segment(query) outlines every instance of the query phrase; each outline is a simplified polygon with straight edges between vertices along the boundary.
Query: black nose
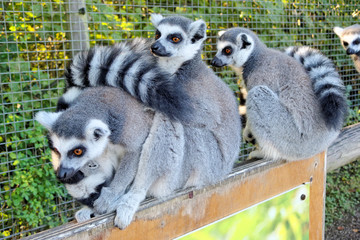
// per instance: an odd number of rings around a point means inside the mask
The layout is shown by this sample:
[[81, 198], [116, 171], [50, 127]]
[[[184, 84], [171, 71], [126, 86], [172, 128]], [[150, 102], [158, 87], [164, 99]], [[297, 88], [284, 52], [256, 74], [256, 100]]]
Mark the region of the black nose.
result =
[[58, 170], [57, 169], [57, 174], [56, 174], [59, 180], [62, 181], [69, 179], [74, 176], [76, 172], [74, 168], [67, 168], [60, 166]]
[[71, 184], [75, 184], [79, 182], [83, 179], [85, 178], [85, 176], [83, 172], [79, 170], [76, 170], [72, 168], [65, 168], [60, 166], [57, 171], [56, 173], [57, 177], [62, 183]]
[[354, 49], [348, 48], [346, 51], [347, 55], [357, 54], [356, 53], [356, 51], [352, 50]]
[[227, 64], [225, 64], [217, 57], [213, 57], [215, 58], [211, 61], [211, 65], [217, 67], [222, 67], [226, 65]]
[[164, 46], [159, 42], [156, 42], [151, 45], [151, 52], [156, 55], [162, 57], [169, 57], [171, 54], [167, 52]]
[[156, 51], [159, 50], [160, 46], [157, 42], [151, 45], [151, 49], [152, 51]]

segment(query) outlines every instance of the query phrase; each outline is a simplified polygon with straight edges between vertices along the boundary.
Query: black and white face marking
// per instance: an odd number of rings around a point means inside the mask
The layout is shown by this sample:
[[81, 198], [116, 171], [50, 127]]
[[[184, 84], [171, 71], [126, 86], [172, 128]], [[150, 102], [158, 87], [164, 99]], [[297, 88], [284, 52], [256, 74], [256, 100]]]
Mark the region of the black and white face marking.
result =
[[[211, 64], [214, 66], [219, 67], [227, 66], [228, 65], [237, 68], [242, 67], [249, 57], [252, 51], [254, 46], [253, 41], [250, 36], [244, 33], [240, 33], [237, 37], [235, 43], [229, 39], [224, 38], [218, 41], [217, 46], [218, 51]], [[221, 32], [221, 35], [225, 33]]]
[[335, 27], [334, 30], [334, 31], [339, 37], [341, 41], [343, 47], [346, 51], [346, 54], [351, 55], [355, 55], [353, 54], [360, 56], [360, 30], [359, 28], [359, 33], [357, 34], [354, 32], [347, 33], [347, 30], [339, 27]]
[[206, 23], [202, 20], [198, 20], [193, 22], [188, 19], [185, 19], [181, 17], [171, 17], [170, 20], [158, 14], [153, 14], [151, 17], [152, 24], [156, 27], [155, 40], [151, 47], [151, 52], [157, 57], [159, 57], [159, 65], [165, 70], [173, 74], [185, 61], [187, 61], [191, 59], [201, 50], [203, 41], [206, 39]]
[[52, 127], [58, 118], [62, 115], [58, 113], [39, 112], [36, 116], [36, 120], [46, 127], [47, 127], [50, 132], [48, 139], [49, 139], [49, 146], [52, 150], [52, 159], [54, 170], [55, 170], [60, 181], [67, 183], [78, 181], [83, 177], [79, 171], [84, 166], [90, 161], [101, 156], [107, 148], [109, 144], [109, 139], [110, 131], [108, 125], [97, 119], [91, 119], [86, 125], [84, 135], [85, 137], [80, 139], [76, 137], [65, 137], [57, 135], [56, 133], [52, 131]]
[[352, 55], [354, 54], [359, 55], [360, 53], [360, 35], [349, 35], [347, 36], [343, 36], [342, 44], [348, 55]]
[[157, 29], [156, 32], [155, 36], [156, 42], [151, 46], [151, 50], [154, 55], [160, 57], [172, 57], [177, 55], [177, 52], [184, 48], [181, 43], [183, 43], [185, 33], [184, 33], [179, 27], [177, 32], [176, 29], [177, 28], [169, 29], [174, 31], [167, 31], [167, 30], [166, 26], [161, 33], [161, 31]]
[[213, 66], [217, 67], [221, 67], [233, 64], [234, 60], [233, 58], [234, 50], [236, 50], [236, 45], [232, 43], [227, 41], [221, 42], [219, 41], [217, 45], [218, 51], [216, 55], [213, 59], [211, 63]]
[[91, 139], [87, 138], [83, 139], [74, 138], [76, 137], [68, 138], [60, 137], [55, 134], [51, 134], [51, 139], [53, 143], [53, 165], [56, 172], [59, 180], [65, 183], [74, 183], [74, 179], [72, 178], [79, 174], [79, 170], [86, 165], [89, 161], [98, 157], [102, 155], [105, 150], [108, 143], [108, 140], [98, 136], [94, 133]]

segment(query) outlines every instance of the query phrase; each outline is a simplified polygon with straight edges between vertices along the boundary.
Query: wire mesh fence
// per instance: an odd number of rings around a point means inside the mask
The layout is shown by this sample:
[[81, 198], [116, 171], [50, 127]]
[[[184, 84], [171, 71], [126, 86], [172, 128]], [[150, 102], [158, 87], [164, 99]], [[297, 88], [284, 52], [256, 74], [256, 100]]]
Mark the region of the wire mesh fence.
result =
[[[299, 0], [295, 1], [279, 0], [264, 1], [256, 0], [232, 1], [210, 0], [191, 0], [185, 1], [163, 0], [128, 0], [124, 1], [86, 0], [11, 0], [0, 2], [0, 135], [0, 185], [0, 238], [20, 238], [71, 220], [77, 205], [67, 194], [63, 186], [56, 181], [50, 161], [51, 157], [44, 138], [45, 130], [33, 120], [34, 111], [43, 110], [53, 111], [65, 85], [63, 76], [65, 67], [76, 52], [96, 44], [107, 45], [135, 37], [153, 38], [155, 32], [149, 20], [150, 13], [161, 13], [165, 16], [177, 14], [194, 19], [204, 19], [208, 25], [208, 38], [204, 45], [203, 60], [209, 63], [216, 51], [217, 31], [235, 26], [241, 26], [250, 28], [259, 34], [261, 38], [269, 47], [280, 48], [295, 45], [308, 45], [319, 49], [334, 61], [347, 87], [349, 103], [351, 108], [347, 124], [357, 123], [359, 119], [360, 91], [360, 75], [355, 71], [354, 64], [342, 48], [339, 40], [332, 30], [334, 26], [348, 26], [359, 22], [360, 11], [357, 0]], [[240, 81], [230, 69], [213, 69], [238, 94]], [[243, 145], [240, 160], [245, 159], [251, 147]]]

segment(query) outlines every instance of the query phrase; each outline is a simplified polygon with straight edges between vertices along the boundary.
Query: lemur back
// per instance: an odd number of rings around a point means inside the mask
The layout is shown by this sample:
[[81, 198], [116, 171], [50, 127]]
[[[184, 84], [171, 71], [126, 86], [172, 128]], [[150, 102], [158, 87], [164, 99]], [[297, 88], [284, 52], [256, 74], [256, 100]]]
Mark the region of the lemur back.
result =
[[354, 62], [357, 71], [360, 73], [360, 25], [358, 24], [354, 24], [356, 25], [349, 26], [345, 28], [337, 27], [334, 28], [334, 32], [337, 34], [341, 41], [342, 46], [343, 46], [346, 51], [346, 54], [350, 55]]
[[[298, 49], [289, 49], [290, 54], [297, 55], [293, 58], [282, 52], [268, 48], [259, 39], [256, 34], [247, 29], [241, 28], [234, 28], [226, 31], [220, 36], [218, 44], [218, 52], [213, 61], [214, 66], [229, 65], [243, 77], [248, 91], [247, 102], [247, 125], [244, 132], [244, 139], [253, 134], [261, 149], [252, 153], [251, 157], [265, 157], [275, 159], [284, 158], [290, 160], [295, 160], [309, 157], [326, 149], [337, 136], [344, 120], [347, 110], [344, 86], [335, 69], [324, 56], [312, 51], [298, 51]], [[299, 57], [300, 63], [294, 58]]]

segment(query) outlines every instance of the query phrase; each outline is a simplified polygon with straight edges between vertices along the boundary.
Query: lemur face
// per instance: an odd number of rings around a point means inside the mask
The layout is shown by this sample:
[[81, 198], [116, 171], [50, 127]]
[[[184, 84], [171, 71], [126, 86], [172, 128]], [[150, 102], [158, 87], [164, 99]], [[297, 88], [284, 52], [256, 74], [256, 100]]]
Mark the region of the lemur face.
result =
[[153, 14], [151, 17], [151, 21], [156, 28], [155, 39], [155, 43], [151, 47], [151, 52], [156, 56], [162, 58], [177, 58], [185, 61], [193, 58], [196, 53], [200, 50], [202, 46], [202, 42], [206, 39], [206, 26], [204, 21], [200, 20], [193, 22], [191, 20], [181, 17], [173, 17], [165, 18], [157, 14]]
[[360, 56], [360, 25], [354, 25], [344, 29], [339, 27], [334, 27], [334, 32], [339, 36], [342, 45], [348, 55], [355, 55], [353, 54]]
[[341, 42], [348, 55], [357, 54], [355, 55], [360, 55], [360, 36], [358, 35], [346, 35], [348, 36], [344, 36]]
[[[211, 64], [216, 67], [231, 66], [237, 68], [242, 67], [248, 59], [252, 51], [254, 46], [254, 42], [248, 34], [239, 32], [241, 33], [235, 34], [239, 30], [231, 29], [227, 31], [223, 31], [219, 32], [220, 37], [217, 44], [217, 48], [218, 50]], [[235, 35], [237, 37], [231, 37]]]
[[93, 168], [97, 168], [97, 164], [92, 164], [92, 162], [96, 162], [97, 159], [102, 157], [108, 148], [110, 131], [107, 125], [101, 121], [96, 119], [91, 119], [85, 126], [84, 138], [70, 137], [69, 136], [65, 137], [58, 134], [52, 128], [57, 119], [60, 118], [62, 113], [39, 112], [36, 116], [36, 120], [49, 130], [48, 140], [49, 138], [49, 146], [52, 151], [52, 161], [54, 169], [59, 180], [64, 183], [76, 183], [80, 181], [84, 178], [84, 172], [80, 170], [85, 167], [86, 168], [91, 165], [90, 169]]

